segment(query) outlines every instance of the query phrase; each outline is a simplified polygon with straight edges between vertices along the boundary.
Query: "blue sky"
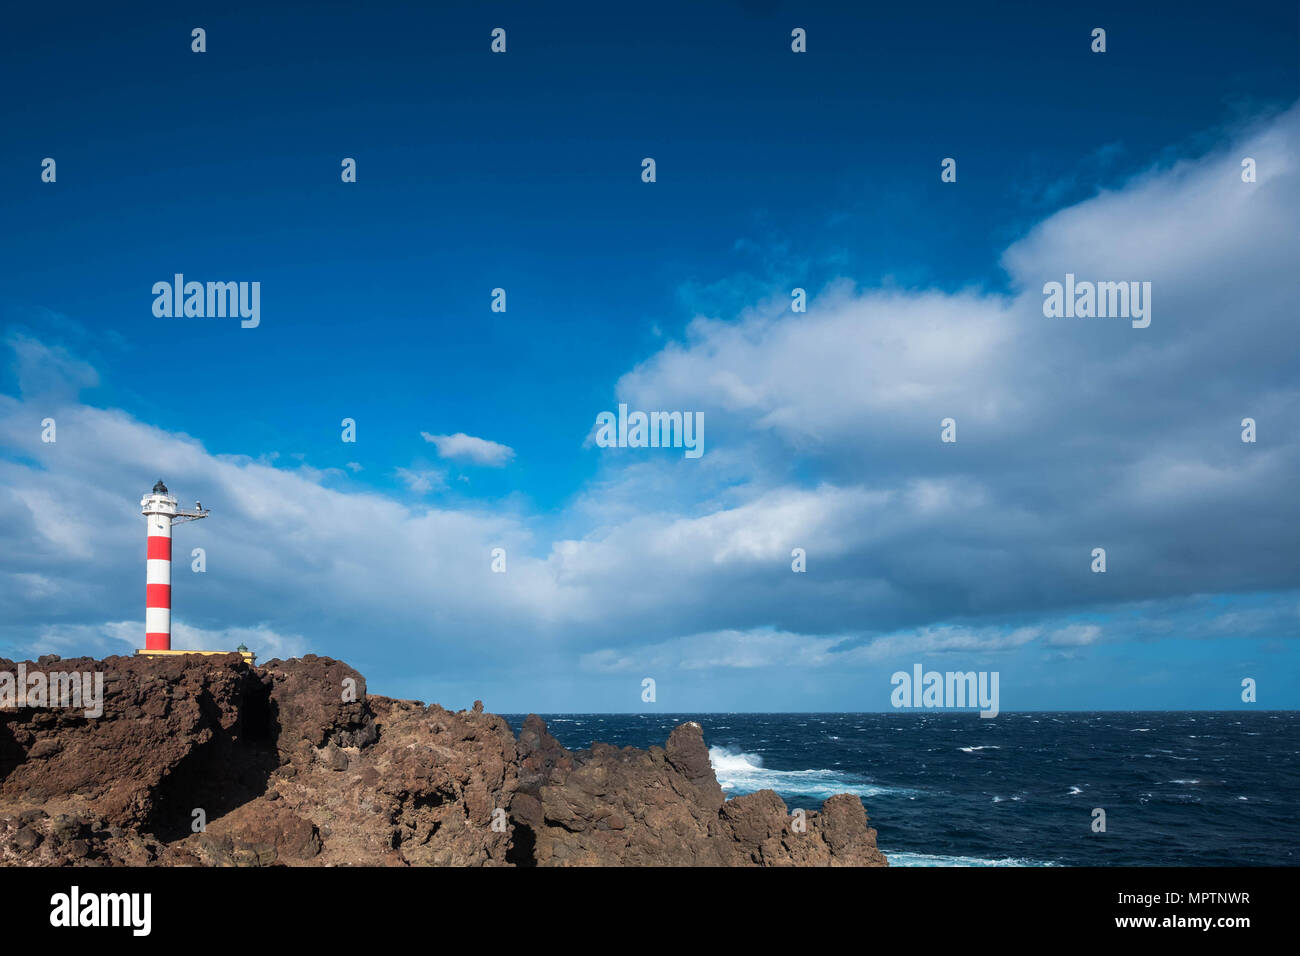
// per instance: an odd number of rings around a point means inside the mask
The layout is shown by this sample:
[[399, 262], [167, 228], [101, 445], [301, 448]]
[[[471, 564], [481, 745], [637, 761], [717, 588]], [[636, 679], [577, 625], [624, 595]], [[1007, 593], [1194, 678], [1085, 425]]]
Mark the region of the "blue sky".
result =
[[[884, 710], [894, 669], [1000, 670], [1003, 708], [1232, 708], [1243, 676], [1261, 679], [1260, 706], [1300, 705], [1297, 467], [1297, 9], [1269, 3], [1238, 17], [1213, 4], [936, 6], [908, 10], [757, 2], [658, 5], [633, 17], [603, 5], [241, 4], [16, 10], [0, 46], [5, 136], [0, 141], [0, 317], [5, 335], [0, 374], [0, 655], [128, 652], [143, 621], [141, 495], [157, 477], [214, 512], [176, 537], [209, 550], [207, 573], [175, 572], [176, 643], [248, 643], [263, 655], [317, 652], [349, 660], [378, 692], [505, 711], [642, 710], [641, 679], [654, 677], [662, 710]], [[704, 412], [707, 453], [599, 448], [587, 441], [597, 414], [618, 404]], [[1040, 285], [1065, 275], [1154, 282], [1153, 324], [1044, 318]], [[261, 282], [262, 322], [153, 316], [151, 286], [179, 271], [191, 279]], [[939, 443], [939, 420], [957, 418], [958, 443]], [[1087, 570], [1096, 546], [1108, 548], [1107, 575]], [[1256, 445], [1238, 439], [1246, 415], [1260, 422]], [[1259, 162], [1258, 182], [1240, 182], [1241, 157]], [[794, 286], [809, 291], [806, 315], [788, 308]], [[808, 30], [808, 53], [789, 51], [794, 26]], [[59, 421], [58, 443], [39, 441], [44, 417]], [[357, 159], [358, 182], [340, 182], [341, 158]], [[957, 158], [957, 183], [939, 181], [942, 158]], [[791, 548], [807, 550], [807, 574], [790, 572]], [[490, 572], [491, 548], [507, 549], [507, 573]], [[207, 53], [190, 52], [194, 26], [207, 29]], [[507, 29], [507, 53], [488, 51], [496, 26]], [[358, 442], [340, 442], [342, 418], [356, 419]], [[45, 156], [57, 160], [57, 183], [40, 182]], [[1107, 52], [1089, 51], [1096, 26], [1107, 29]], [[645, 156], [657, 160], [657, 182], [640, 181]], [[507, 290], [507, 312], [489, 310], [495, 287]], [[422, 435], [481, 438], [440, 445]]]

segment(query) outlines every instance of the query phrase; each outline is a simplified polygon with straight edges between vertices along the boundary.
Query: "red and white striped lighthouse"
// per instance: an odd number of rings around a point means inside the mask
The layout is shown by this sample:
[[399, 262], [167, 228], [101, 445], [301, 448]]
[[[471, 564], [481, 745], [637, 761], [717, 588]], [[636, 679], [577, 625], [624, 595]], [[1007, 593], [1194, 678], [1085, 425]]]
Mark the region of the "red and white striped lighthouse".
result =
[[142, 514], [147, 517], [147, 549], [145, 651], [171, 650], [171, 535], [173, 523], [207, 517], [207, 512], [196, 503], [196, 511], [178, 510], [176, 498], [171, 496], [163, 482], [159, 480], [150, 493], [141, 499]]

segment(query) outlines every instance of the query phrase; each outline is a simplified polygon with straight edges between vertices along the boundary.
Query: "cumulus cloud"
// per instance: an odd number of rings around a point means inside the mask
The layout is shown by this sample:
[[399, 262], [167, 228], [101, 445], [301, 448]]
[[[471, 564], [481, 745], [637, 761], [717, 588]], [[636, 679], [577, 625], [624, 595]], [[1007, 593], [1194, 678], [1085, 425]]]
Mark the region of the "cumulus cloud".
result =
[[421, 431], [421, 435], [424, 441], [435, 445], [440, 456], [447, 459], [465, 461], [474, 464], [501, 468], [515, 456], [514, 450], [506, 445], [461, 433], [449, 435], [436, 435]]
[[[889, 629], [962, 614], [987, 614], [1202, 592], [1294, 588], [1300, 575], [1289, 533], [1300, 517], [1288, 476], [1300, 472], [1300, 444], [1289, 424], [1300, 410], [1294, 304], [1300, 291], [1296, 153], [1298, 116], [1295, 108], [1210, 155], [1160, 170], [1049, 217], [1005, 252], [1011, 293], [860, 290], [840, 282], [815, 295], [805, 315], [776, 300], [732, 320], [699, 318], [682, 342], [667, 347], [621, 378], [618, 397], [634, 407], [704, 409], [712, 446], [692, 485], [726, 499], [738, 485], [731, 461], [744, 460], [746, 504], [690, 520], [702, 528], [752, 506], [772, 489], [806, 495], [827, 505], [814, 526], [796, 524], [788, 544], [805, 548], [823, 583], [829, 556], [846, 592], [849, 580], [872, 592], [872, 622]], [[1043, 285], [1069, 274], [1094, 279], [1153, 282], [1153, 322], [1146, 330], [1117, 319], [1048, 319], [1042, 314]], [[806, 600], [781, 613], [790, 589], [778, 586], [748, 606], [760, 618], [800, 630], [825, 624]], [[1271, 422], [1271, 440], [1251, 445], [1239, 441], [1242, 417]], [[1097, 545], [1123, 560], [1104, 577], [1089, 575], [1086, 558]], [[1248, 154], [1270, 170], [1255, 183], [1241, 182], [1240, 158]], [[940, 422], [955, 418], [958, 442], [940, 443]], [[654, 475], [640, 474], [638, 485], [653, 487]], [[868, 498], [888, 504], [863, 510]]]
[[90, 364], [74, 356], [65, 347], [48, 345], [29, 335], [14, 330], [5, 337], [5, 344], [12, 353], [17, 373], [19, 392], [24, 395], [40, 395], [47, 400], [57, 397], [65, 398], [99, 384], [99, 374]]
[[1048, 644], [1059, 647], [1078, 647], [1095, 643], [1101, 637], [1102, 631], [1098, 625], [1088, 624], [1071, 624], [1053, 632], [1047, 639]]
[[[102, 656], [131, 655], [142, 643], [142, 621], [123, 620], [89, 624], [53, 625], [37, 628], [27, 650], [32, 655], [55, 653], [65, 656], [80, 656], [91, 654]], [[172, 648], [183, 650], [236, 650], [241, 644], [256, 650], [259, 660], [300, 656], [311, 649], [311, 644], [300, 635], [281, 635], [265, 625], [211, 629], [199, 628], [178, 620], [174, 625], [172, 635]]]
[[[177, 529], [177, 556], [205, 547], [209, 571], [193, 575], [177, 557], [177, 637], [230, 642], [247, 628], [249, 646], [350, 656], [376, 641], [411, 660], [436, 660], [440, 673], [549, 667], [617, 675], [662, 666], [696, 673], [870, 670], [909, 656], [1007, 654], [1057, 647], [1084, 654], [1123, 635], [1151, 640], [1231, 631], [1294, 637], [1300, 559], [1297, 555], [1300, 381], [1296, 373], [1297, 112], [1293, 109], [1214, 154], [1152, 173], [1047, 218], [1005, 252], [1010, 292], [861, 289], [840, 281], [812, 298], [806, 315], [766, 303], [734, 318], [703, 318], [619, 380], [616, 397], [639, 409], [701, 409], [709, 420], [710, 448], [699, 461], [601, 451], [599, 472], [564, 512], [565, 538], [541, 534], [541, 516], [482, 505], [416, 507], [379, 492], [328, 487], [329, 472], [207, 451], [202, 442], [76, 398], [98, 375], [75, 356], [27, 338], [9, 341], [23, 369], [21, 396], [0, 399], [0, 531], [13, 545], [0, 554], [0, 636], [16, 647], [136, 639], [142, 604], [141, 526], [133, 498], [162, 473], [177, 493], [203, 499], [213, 518]], [[1116, 320], [1044, 318], [1041, 286], [1065, 275], [1154, 283], [1151, 327]], [[463, 434], [424, 434], [442, 458], [500, 468], [515, 455], [508, 446]], [[1191, 623], [1209, 594], [1266, 595], [1246, 611], [1220, 611], [1220, 631]], [[417, 495], [443, 486], [441, 472], [411, 467], [396, 474]], [[32, 422], [58, 417], [59, 443], [43, 444]], [[1239, 421], [1249, 415], [1259, 421], [1260, 442], [1242, 444]], [[1241, 155], [1257, 158], [1259, 182], [1240, 182]], [[1084, 608], [1116, 614], [1106, 627], [1074, 618]], [[1091, 549], [1107, 548], [1108, 573], [1091, 574]], [[509, 572], [491, 573], [491, 551], [506, 548]], [[958, 442], [940, 442], [940, 421], [955, 418]], [[804, 549], [807, 571], [791, 571], [793, 549]], [[1160, 630], [1186, 610], [1188, 628]]]
[[427, 469], [408, 469], [400, 466], [394, 471], [398, 478], [413, 492], [417, 494], [425, 494], [435, 489], [445, 487], [445, 475], [439, 471]]
[[817, 670], [916, 658], [935, 654], [967, 652], [985, 654], [1021, 648], [1042, 636], [1040, 627], [1021, 628], [937, 626], [875, 637], [864, 642], [845, 636], [800, 634], [766, 628], [747, 630], [726, 629], [693, 635], [629, 650], [605, 648], [581, 656], [580, 664], [584, 669], [607, 673], [651, 673], [675, 669], [696, 670], [773, 668]]

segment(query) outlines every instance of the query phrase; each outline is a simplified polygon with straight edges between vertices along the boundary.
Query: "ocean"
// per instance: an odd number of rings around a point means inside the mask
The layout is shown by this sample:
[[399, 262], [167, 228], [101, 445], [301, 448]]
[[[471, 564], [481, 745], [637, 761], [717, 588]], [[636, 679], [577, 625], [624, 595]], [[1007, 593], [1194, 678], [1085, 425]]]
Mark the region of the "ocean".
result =
[[[569, 750], [587, 749], [593, 741], [642, 748], [663, 744], [674, 726], [690, 719], [702, 724], [717, 778], [728, 796], [772, 788], [791, 806], [816, 810], [829, 795], [847, 791], [861, 796], [882, 850], [895, 866], [1298, 865], [1300, 850], [1300, 712], [1120, 712], [1004, 713], [987, 720], [975, 713], [543, 714], [551, 733]], [[1093, 832], [1095, 807], [1105, 811], [1105, 832]], [[524, 715], [505, 715], [517, 734]]]

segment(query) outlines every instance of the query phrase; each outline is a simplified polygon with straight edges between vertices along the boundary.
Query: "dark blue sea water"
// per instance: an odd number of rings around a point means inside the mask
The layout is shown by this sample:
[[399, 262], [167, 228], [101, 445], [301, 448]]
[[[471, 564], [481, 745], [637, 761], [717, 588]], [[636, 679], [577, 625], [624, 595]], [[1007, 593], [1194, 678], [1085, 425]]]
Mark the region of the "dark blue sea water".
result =
[[[860, 795], [891, 865], [1300, 865], [1300, 712], [1004, 713], [990, 720], [971, 713], [932, 713], [800, 714], [544, 715], [552, 734], [568, 749], [585, 749], [595, 740], [622, 746], [662, 746], [674, 725], [690, 719], [702, 724], [719, 781], [730, 796], [770, 787], [791, 806], [816, 809], [827, 796], [846, 791]], [[1106, 810], [1106, 833], [1092, 832], [1093, 808]], [[523, 716], [506, 715], [517, 733]]]

